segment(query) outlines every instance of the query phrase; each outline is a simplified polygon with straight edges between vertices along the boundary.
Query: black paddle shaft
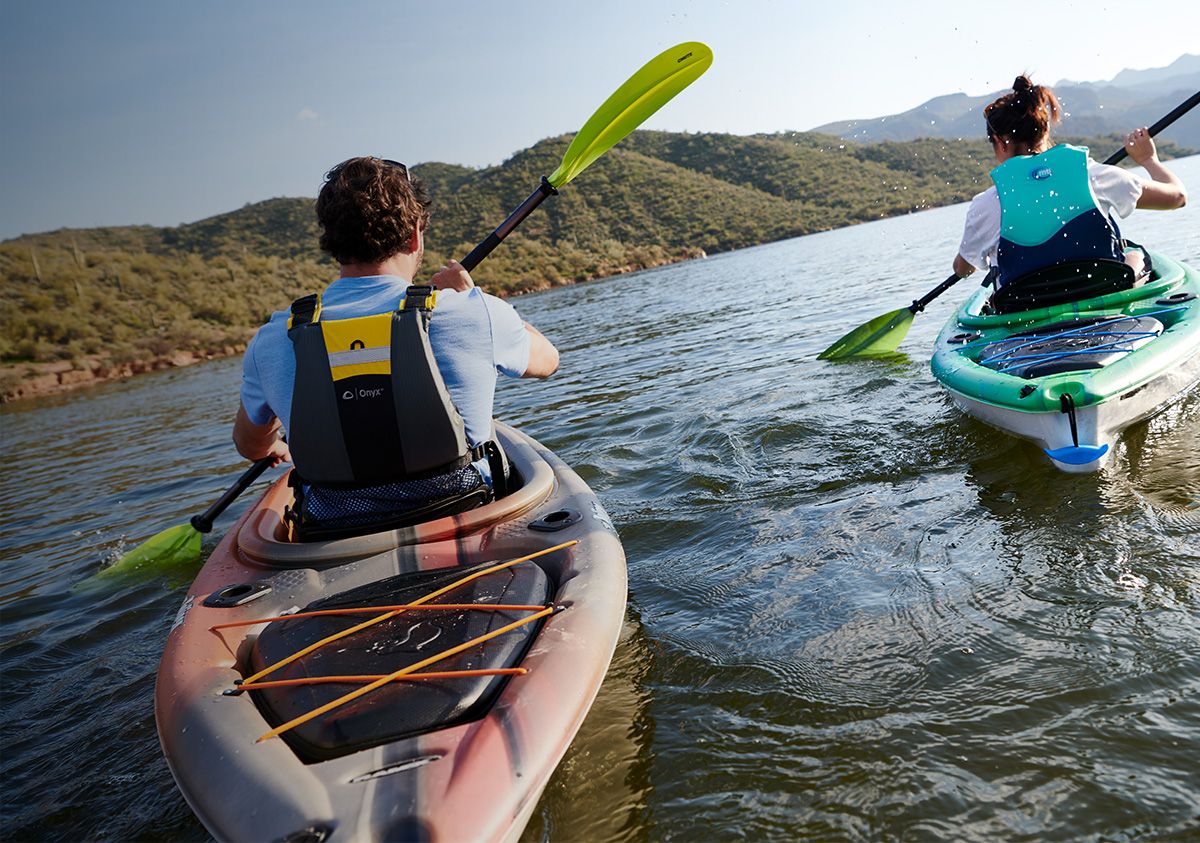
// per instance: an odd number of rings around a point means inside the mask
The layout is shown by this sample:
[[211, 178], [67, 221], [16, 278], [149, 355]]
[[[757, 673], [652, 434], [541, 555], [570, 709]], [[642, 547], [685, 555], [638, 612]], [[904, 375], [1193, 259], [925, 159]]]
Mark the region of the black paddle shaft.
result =
[[931, 302], [961, 279], [957, 274], [953, 274], [944, 281], [920, 299], [915, 300], [908, 308], [914, 315], [922, 311]]
[[205, 534], [211, 531], [216, 518], [260, 476], [266, 469], [270, 468], [274, 461], [274, 457], [264, 457], [256, 462], [202, 514], [191, 517], [190, 522], [192, 527], [201, 533]]
[[485, 258], [536, 208], [548, 197], [558, 192], [544, 175], [539, 185], [531, 195], [509, 215], [507, 219], [490, 234], [460, 262], [469, 273]]
[[[1200, 103], [1200, 91], [1198, 91], [1162, 118], [1149, 127], [1148, 132], [1151, 137], [1155, 136]], [[1124, 146], [1106, 160], [1105, 164], [1114, 165], [1123, 160], [1129, 154]]]

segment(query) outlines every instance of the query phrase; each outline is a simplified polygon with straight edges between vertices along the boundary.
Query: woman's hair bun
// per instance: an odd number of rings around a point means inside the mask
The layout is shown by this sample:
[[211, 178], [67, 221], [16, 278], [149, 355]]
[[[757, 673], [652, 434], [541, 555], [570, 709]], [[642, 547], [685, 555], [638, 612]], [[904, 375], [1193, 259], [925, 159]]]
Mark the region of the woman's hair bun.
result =
[[1017, 77], [1016, 78], [1012, 87], [1013, 91], [1019, 93], [1026, 92], [1032, 90], [1033, 86], [1027, 76], [1022, 75]]

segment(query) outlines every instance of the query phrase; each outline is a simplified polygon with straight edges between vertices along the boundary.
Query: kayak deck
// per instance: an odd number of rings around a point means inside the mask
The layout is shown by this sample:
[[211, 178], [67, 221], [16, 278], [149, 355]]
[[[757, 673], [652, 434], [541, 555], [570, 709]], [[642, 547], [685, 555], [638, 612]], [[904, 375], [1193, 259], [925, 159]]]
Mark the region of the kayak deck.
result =
[[[497, 424], [497, 434], [522, 485], [516, 493], [474, 511], [387, 533], [301, 545], [287, 541], [280, 516], [290, 496], [285, 481], [277, 482], [226, 536], [200, 572], [169, 635], [156, 686], [156, 717], [165, 754], [181, 791], [210, 832], [219, 839], [288, 839], [289, 835], [315, 829], [313, 840], [502, 840], [517, 836], [600, 687], [620, 631], [626, 594], [624, 555], [608, 517], [587, 485], [553, 454], [514, 430]], [[401, 676], [260, 742], [293, 720], [395, 673]], [[336, 634], [342, 636], [278, 667], [293, 655]], [[260, 622], [287, 613], [285, 621]]]

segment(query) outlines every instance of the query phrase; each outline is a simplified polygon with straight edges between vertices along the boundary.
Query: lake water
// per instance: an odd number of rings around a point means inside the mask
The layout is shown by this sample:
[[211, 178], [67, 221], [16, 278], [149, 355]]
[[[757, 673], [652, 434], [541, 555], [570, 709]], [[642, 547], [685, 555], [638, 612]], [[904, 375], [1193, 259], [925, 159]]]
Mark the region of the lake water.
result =
[[[919, 316], [898, 357], [884, 362], [818, 363], [818, 352], [852, 326], [921, 295], [948, 274], [966, 206], [955, 206], [521, 298], [515, 305], [562, 349], [562, 371], [545, 383], [504, 383], [496, 413], [554, 449], [591, 484], [615, 519], [629, 557], [630, 601], [625, 633], [602, 693], [529, 824], [527, 840], [1046, 840], [1198, 839], [1200, 828], [1200, 391], [1126, 434], [1109, 469], [1092, 476], [1061, 475], [1036, 450], [958, 414], [927, 371], [932, 343], [940, 325], [975, 282], [963, 282]], [[243, 468], [228, 439], [241, 364], [226, 360], [2, 409], [4, 465], [0, 480], [4, 839], [204, 840], [208, 837], [176, 791], [156, 739], [151, 700], [163, 640], [193, 570], [106, 592], [79, 593], [71, 588], [130, 545], [205, 508]], [[1172, 165], [1192, 188], [1193, 206], [1172, 214], [1136, 213], [1125, 234], [1200, 267], [1200, 157]], [[254, 498], [247, 493], [217, 525], [219, 534]]]

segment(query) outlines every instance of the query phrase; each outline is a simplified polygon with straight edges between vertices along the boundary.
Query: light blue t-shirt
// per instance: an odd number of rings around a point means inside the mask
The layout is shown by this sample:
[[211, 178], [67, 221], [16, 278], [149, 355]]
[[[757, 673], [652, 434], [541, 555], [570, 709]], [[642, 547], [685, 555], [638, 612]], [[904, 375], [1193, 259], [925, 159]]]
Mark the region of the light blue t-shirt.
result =
[[[513, 306], [474, 287], [466, 293], [449, 290], [439, 291], [429, 328], [431, 348], [452, 401], [463, 418], [468, 442], [473, 448], [490, 438], [496, 377], [498, 372], [520, 378], [529, 366], [530, 338]], [[276, 416], [288, 430], [295, 375], [294, 347], [287, 335], [288, 311], [278, 311], [260, 328], [248, 346], [244, 357], [241, 402], [250, 421], [263, 426]], [[397, 307], [409, 283], [396, 275], [340, 278], [323, 292], [321, 320], [353, 318], [391, 311]]]

